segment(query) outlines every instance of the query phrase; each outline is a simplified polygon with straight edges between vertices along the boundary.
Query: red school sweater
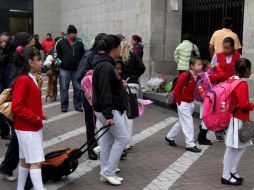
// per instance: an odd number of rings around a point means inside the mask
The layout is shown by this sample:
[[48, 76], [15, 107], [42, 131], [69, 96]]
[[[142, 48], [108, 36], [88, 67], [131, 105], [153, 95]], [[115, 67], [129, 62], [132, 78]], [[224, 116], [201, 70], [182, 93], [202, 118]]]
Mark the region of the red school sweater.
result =
[[235, 64], [238, 59], [239, 59], [241, 55], [239, 53], [235, 52], [232, 57], [232, 59], [231, 63], [228, 64], [226, 61], [226, 55], [225, 57], [224, 53], [218, 53], [217, 56], [217, 60], [220, 67], [221, 67], [225, 74], [226, 79], [227, 79], [233, 76], [234, 74], [235, 76]]
[[176, 103], [179, 104], [182, 102], [186, 102], [190, 103], [194, 101], [194, 96], [196, 85], [196, 81], [192, 73], [190, 73], [190, 79], [188, 82], [188, 76], [187, 72], [183, 72], [179, 77], [177, 80], [176, 86], [175, 87], [173, 91], [174, 96], [176, 100]]
[[43, 126], [42, 121], [42, 108], [41, 91], [31, 78], [27, 75], [21, 75], [15, 82], [13, 87], [12, 104], [12, 111], [14, 115], [14, 128], [18, 130], [25, 131], [36, 131], [40, 130]]
[[[236, 118], [243, 121], [250, 121], [250, 113], [248, 113], [254, 109], [254, 104], [249, 101], [248, 83], [246, 82], [241, 82], [233, 91], [231, 96], [231, 100], [230, 111], [233, 113], [236, 107], [238, 107], [237, 110], [237, 112], [235, 114], [235, 118]], [[231, 79], [233, 81], [238, 79]]]

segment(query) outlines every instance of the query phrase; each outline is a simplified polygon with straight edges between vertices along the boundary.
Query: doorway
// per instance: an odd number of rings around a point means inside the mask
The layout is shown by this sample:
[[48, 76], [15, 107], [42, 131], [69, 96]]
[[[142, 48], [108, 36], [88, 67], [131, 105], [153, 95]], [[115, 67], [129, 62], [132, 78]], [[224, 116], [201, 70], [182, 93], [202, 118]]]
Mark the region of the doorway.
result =
[[21, 32], [26, 32], [30, 34], [34, 33], [33, 32], [32, 19], [32, 12], [28, 11], [16, 10], [11, 10], [9, 11], [10, 25], [10, 32], [14, 34], [14, 33]]

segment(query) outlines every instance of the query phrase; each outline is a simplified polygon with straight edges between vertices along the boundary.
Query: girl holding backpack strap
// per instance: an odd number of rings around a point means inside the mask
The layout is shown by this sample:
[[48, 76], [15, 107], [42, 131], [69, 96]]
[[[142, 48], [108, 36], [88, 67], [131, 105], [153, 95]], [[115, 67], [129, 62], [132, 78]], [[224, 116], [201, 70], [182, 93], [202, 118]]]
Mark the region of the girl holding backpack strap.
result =
[[230, 107], [230, 111], [235, 115], [230, 119], [230, 124], [227, 131], [225, 143], [226, 145], [226, 150], [224, 156], [224, 160], [223, 175], [221, 179], [221, 184], [232, 185], [241, 185], [243, 180], [239, 175], [237, 169], [238, 171], [238, 166], [241, 159], [248, 146], [252, 145], [252, 141], [250, 140], [244, 143], [240, 141], [239, 136], [239, 131], [243, 126], [243, 121], [250, 121], [250, 113], [254, 108], [254, 104], [249, 102], [249, 98], [248, 85], [247, 81], [243, 80], [244, 78], [249, 78], [251, 74], [251, 62], [247, 59], [241, 58], [236, 61], [235, 67], [236, 75], [230, 79], [232, 82], [236, 80], [242, 80], [235, 88], [232, 93], [231, 98]]

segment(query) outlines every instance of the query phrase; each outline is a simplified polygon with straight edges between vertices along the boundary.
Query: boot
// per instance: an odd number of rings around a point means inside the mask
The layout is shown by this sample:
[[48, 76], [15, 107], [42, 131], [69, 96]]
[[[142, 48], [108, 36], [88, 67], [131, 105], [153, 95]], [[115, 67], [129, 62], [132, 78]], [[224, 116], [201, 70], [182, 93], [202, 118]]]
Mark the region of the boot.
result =
[[199, 129], [200, 127], [200, 131], [198, 135], [198, 143], [201, 145], [212, 145], [212, 142], [206, 138], [206, 137], [208, 130], [202, 129], [202, 127], [200, 124]]

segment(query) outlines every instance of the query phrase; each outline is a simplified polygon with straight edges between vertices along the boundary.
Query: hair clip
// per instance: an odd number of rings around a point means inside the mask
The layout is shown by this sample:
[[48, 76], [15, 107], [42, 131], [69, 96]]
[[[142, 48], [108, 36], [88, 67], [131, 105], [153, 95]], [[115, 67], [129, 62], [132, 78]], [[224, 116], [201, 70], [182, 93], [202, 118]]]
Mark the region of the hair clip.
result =
[[23, 48], [22, 46], [18, 46], [16, 49], [16, 51], [20, 56], [21, 52], [22, 54]]

